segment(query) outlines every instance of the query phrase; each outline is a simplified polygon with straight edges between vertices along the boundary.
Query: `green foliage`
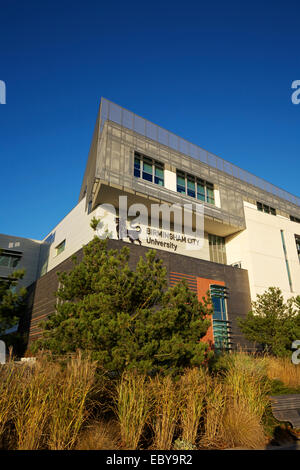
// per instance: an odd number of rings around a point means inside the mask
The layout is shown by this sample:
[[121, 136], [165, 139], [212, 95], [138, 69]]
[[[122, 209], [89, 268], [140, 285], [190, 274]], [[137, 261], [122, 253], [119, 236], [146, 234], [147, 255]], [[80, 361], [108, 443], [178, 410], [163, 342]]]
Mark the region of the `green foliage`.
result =
[[15, 289], [19, 280], [23, 278], [24, 274], [24, 270], [19, 270], [12, 273], [8, 278], [4, 280], [0, 280], [0, 337], [8, 329], [16, 325], [16, 324], [24, 312], [26, 307], [25, 302], [26, 289], [22, 288], [17, 291]]
[[178, 438], [174, 443], [174, 450], [197, 450], [197, 447], [188, 441], [183, 440]]
[[100, 221], [100, 219], [98, 219], [95, 217], [94, 216], [91, 220], [90, 227], [91, 225], [91, 227], [94, 231], [96, 230], [98, 225]]
[[295, 388], [296, 387], [289, 387], [282, 382], [281, 380], [277, 379], [272, 379], [274, 380], [270, 380], [270, 387], [271, 391], [270, 394], [272, 395], [276, 395], [295, 394], [299, 394], [300, 392], [300, 386]]
[[155, 371], [171, 371], [178, 372], [191, 365], [200, 365], [208, 355], [207, 345], [199, 341], [205, 334], [210, 323], [206, 318], [209, 302], [199, 303], [196, 296], [183, 282], [171, 288], [166, 289], [166, 269], [162, 266], [162, 261], [157, 259], [155, 251], [149, 250], [144, 258], [140, 258], [134, 271], [129, 266], [129, 249], [125, 247], [119, 251], [107, 249], [107, 241], [95, 237], [85, 248], [82, 262], [75, 264], [71, 272], [59, 274], [60, 287], [57, 292], [57, 302], [56, 311], [43, 325], [44, 331], [42, 339], [36, 341], [35, 348], [48, 349], [57, 354], [65, 354], [80, 349], [91, 352], [93, 358], [98, 359], [106, 369], [120, 372], [125, 369], [137, 369], [144, 372]]
[[250, 311], [245, 319], [239, 319], [239, 325], [246, 338], [262, 345], [267, 352], [279, 357], [283, 357], [291, 354], [291, 346], [293, 341], [300, 338], [300, 297], [292, 298], [285, 303], [281, 290], [275, 287], [271, 287], [262, 294], [257, 296], [257, 300], [252, 303], [252, 311]]

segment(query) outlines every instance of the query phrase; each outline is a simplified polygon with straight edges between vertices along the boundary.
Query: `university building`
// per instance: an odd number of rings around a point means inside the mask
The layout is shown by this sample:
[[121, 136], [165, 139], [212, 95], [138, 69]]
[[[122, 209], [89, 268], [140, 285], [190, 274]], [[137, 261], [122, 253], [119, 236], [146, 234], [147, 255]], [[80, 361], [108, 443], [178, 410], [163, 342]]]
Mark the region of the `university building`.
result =
[[[184, 278], [200, 300], [210, 291], [214, 307], [211, 327], [206, 338], [217, 347], [235, 348], [239, 346], [249, 348], [254, 346], [247, 343], [238, 327], [237, 318], [245, 316], [250, 309], [251, 301], [271, 286], [278, 286], [286, 299], [300, 294], [300, 198], [289, 193], [162, 128], [102, 98], [77, 204], [46, 236], [42, 241], [29, 241], [15, 237], [0, 235], [0, 248], [4, 250], [0, 258], [0, 275], [4, 278], [5, 263], [13, 263], [17, 257], [21, 266], [22, 258], [30, 271], [27, 284], [30, 297], [30, 307], [27, 318], [21, 322], [20, 328], [29, 332], [29, 344], [41, 335], [40, 322], [55, 310], [54, 292], [57, 288], [57, 271], [69, 270], [72, 266], [71, 256], [76, 253], [80, 259], [82, 255], [82, 247], [93, 238], [94, 232], [90, 226], [91, 219], [101, 213], [103, 229], [113, 227], [109, 246], [115, 248], [130, 246], [130, 262], [133, 267], [139, 258], [150, 248], [155, 248], [167, 269], [169, 286]], [[203, 235], [198, 249], [189, 249], [190, 240], [176, 236], [173, 219], [169, 229], [155, 229], [152, 225], [151, 212], [154, 204], [169, 207], [175, 205], [200, 204], [203, 212]], [[118, 240], [120, 219], [120, 196], [127, 196], [127, 207], [142, 205], [148, 209], [149, 217], [144, 225], [147, 236], [143, 238], [129, 236]], [[128, 228], [133, 217], [128, 217], [126, 223]]]

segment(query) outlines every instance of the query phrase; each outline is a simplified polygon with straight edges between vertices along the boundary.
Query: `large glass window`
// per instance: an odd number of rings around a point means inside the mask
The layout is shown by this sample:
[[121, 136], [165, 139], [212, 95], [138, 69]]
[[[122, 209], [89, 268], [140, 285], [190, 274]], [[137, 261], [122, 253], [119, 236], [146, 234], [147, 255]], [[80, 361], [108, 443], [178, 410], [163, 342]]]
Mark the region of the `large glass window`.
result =
[[21, 253], [20, 255], [8, 252], [2, 252], [4, 251], [0, 252], [0, 266], [3, 267], [12, 268], [16, 268], [18, 265], [21, 259]]
[[182, 172], [177, 170], [177, 192], [186, 194], [191, 197], [196, 198], [201, 201], [206, 202], [211, 204], [215, 204], [214, 195], [214, 188], [213, 184], [205, 181], [192, 175], [186, 174]]
[[216, 350], [222, 350], [230, 348], [229, 334], [229, 323], [227, 317], [227, 307], [226, 302], [227, 294], [227, 290], [225, 286], [217, 285], [210, 285], [210, 292], [212, 301], [213, 311], [213, 319], [212, 317], [213, 326], [214, 344]]
[[134, 164], [134, 176], [159, 185], [164, 187], [164, 166], [163, 164], [143, 155], [139, 154], [140, 153], [135, 153]]
[[219, 320], [225, 321], [227, 320], [227, 316], [225, 300], [225, 294], [224, 287], [222, 286], [216, 285], [212, 285], [211, 288], [211, 294], [214, 313], [213, 316], [214, 319]]

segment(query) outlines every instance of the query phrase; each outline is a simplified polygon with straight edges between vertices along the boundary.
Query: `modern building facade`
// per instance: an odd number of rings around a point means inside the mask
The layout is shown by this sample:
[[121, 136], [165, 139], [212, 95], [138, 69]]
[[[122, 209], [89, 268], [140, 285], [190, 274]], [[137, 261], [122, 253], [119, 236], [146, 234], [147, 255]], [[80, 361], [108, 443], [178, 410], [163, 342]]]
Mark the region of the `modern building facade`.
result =
[[24, 275], [23, 279], [19, 281], [19, 287], [27, 287], [36, 281], [36, 279], [40, 276], [41, 270], [40, 261], [43, 256], [41, 255], [47, 256], [47, 246], [43, 242], [9, 235], [0, 234], [0, 279], [4, 281], [16, 270], [24, 270]]
[[[55, 308], [55, 300], [53, 294], [57, 287], [57, 271], [71, 269], [70, 257], [75, 253], [82, 257], [82, 246], [89, 242], [94, 235], [89, 223], [94, 216], [102, 215], [102, 230], [109, 225], [111, 239], [110, 246], [119, 247], [130, 243], [132, 266], [148, 248], [155, 248], [167, 267], [170, 286], [182, 279], [186, 279], [191, 289], [198, 294], [199, 301], [209, 290], [212, 296], [214, 311], [211, 327], [206, 339], [217, 347], [235, 347], [239, 345], [249, 347], [238, 328], [237, 317], [244, 317], [250, 309], [251, 300], [271, 286], [280, 287], [286, 299], [300, 294], [300, 199], [281, 189], [190, 143], [170, 132], [102, 98], [78, 202], [71, 212], [42, 240], [37, 273], [31, 311], [25, 323], [31, 342], [40, 335], [40, 321], [46, 318]], [[197, 238], [191, 239], [179, 236], [175, 230], [173, 217], [169, 230], [152, 226], [153, 205], [164, 205], [169, 208], [173, 205], [193, 204], [201, 206], [203, 213], [203, 235], [198, 249], [189, 249], [189, 243], [198, 243]], [[148, 209], [148, 219], [134, 228], [146, 231], [147, 237], [132, 239], [132, 234], [120, 240], [120, 198], [125, 196], [128, 207], [139, 204]], [[134, 209], [125, 222], [129, 228], [135, 214]], [[195, 210], [192, 215], [191, 229], [195, 224]], [[157, 222], [162, 223], [161, 212]]]

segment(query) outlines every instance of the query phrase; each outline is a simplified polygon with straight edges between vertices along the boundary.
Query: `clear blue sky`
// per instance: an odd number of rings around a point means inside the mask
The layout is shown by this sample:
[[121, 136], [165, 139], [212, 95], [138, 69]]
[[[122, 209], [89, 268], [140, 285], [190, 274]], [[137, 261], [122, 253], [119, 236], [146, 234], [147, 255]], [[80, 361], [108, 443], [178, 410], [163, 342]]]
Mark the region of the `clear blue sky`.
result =
[[300, 78], [300, 1], [237, 1], [156, 1], [146, 2], [116, 1], [110, 2], [86, 0], [82, 2], [63, 0], [42, 1], [0, 0], [0, 80], [5, 80], [7, 88], [7, 105], [0, 105], [1, 208], [0, 233], [42, 239], [75, 204], [76, 205], [101, 95], [170, 130], [212, 152], [299, 196], [300, 106], [291, 103], [291, 82]]

